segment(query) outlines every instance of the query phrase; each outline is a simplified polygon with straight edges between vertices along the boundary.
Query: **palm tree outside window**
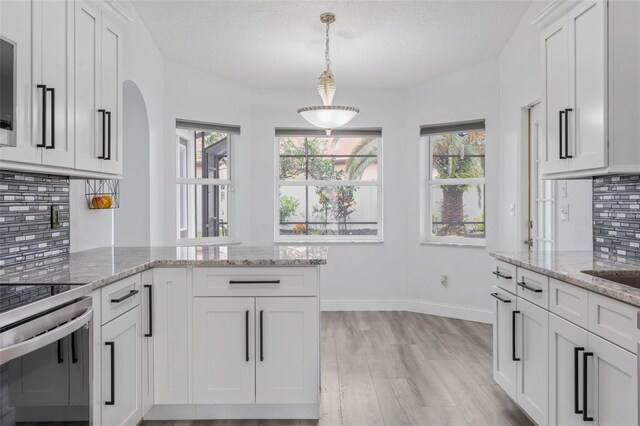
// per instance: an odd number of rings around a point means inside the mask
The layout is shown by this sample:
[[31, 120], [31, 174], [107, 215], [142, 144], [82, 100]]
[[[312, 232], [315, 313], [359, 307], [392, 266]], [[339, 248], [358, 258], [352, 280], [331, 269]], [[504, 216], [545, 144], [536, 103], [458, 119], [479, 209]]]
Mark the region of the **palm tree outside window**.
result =
[[484, 245], [485, 241], [485, 132], [484, 119], [475, 121], [421, 126], [423, 151], [427, 156], [423, 163], [423, 206], [422, 241], [427, 242], [446, 242], [479, 245]]

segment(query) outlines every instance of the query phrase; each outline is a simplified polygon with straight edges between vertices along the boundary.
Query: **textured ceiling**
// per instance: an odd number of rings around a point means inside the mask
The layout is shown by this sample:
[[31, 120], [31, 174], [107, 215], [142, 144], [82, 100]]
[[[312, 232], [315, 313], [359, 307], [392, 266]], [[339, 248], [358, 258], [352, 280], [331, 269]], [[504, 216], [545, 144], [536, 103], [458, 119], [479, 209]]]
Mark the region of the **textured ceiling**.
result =
[[338, 19], [331, 27], [331, 61], [338, 88], [398, 88], [412, 86], [435, 77], [498, 56], [531, 2], [514, 0], [436, 1], [212, 1], [134, 0], [134, 5], [165, 57], [206, 71], [249, 87], [260, 88], [300, 88], [313, 87], [324, 66], [324, 27], [319, 20], [321, 12], [334, 12]]

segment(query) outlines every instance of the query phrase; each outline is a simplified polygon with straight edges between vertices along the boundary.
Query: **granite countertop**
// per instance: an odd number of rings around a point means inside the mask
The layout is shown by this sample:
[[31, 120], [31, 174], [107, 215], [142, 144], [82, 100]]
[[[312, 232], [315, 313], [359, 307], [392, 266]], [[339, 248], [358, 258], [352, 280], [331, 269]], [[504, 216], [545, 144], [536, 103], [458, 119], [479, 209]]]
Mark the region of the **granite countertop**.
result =
[[[613, 261], [600, 258], [591, 251], [562, 251], [530, 252], [526, 251], [512, 252], [499, 252], [489, 252], [495, 258], [504, 261], [544, 274], [557, 279], [624, 302], [640, 307], [640, 289], [611, 281], [602, 277], [608, 276], [640, 276], [640, 262], [631, 260], [623, 260]], [[597, 277], [584, 273], [584, 271], [592, 271], [601, 276]]]
[[328, 252], [327, 246], [306, 246], [280, 245], [263, 247], [234, 245], [224, 246], [201, 245], [181, 247], [107, 247], [78, 252], [53, 258], [40, 259], [20, 265], [21, 270], [5, 274], [4, 268], [0, 268], [0, 284], [63, 283], [91, 284], [94, 290], [123, 278], [156, 266], [184, 266], [188, 265], [203, 266], [313, 266], [326, 264]]

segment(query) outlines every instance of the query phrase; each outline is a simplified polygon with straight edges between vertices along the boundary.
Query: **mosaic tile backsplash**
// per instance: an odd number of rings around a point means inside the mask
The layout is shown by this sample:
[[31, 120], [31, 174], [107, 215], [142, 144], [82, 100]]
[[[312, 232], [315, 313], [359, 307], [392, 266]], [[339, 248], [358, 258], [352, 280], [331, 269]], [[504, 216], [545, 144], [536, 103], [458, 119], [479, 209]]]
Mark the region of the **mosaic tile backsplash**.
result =
[[597, 256], [607, 259], [623, 261], [627, 259], [640, 259], [640, 176], [607, 176], [593, 179], [593, 225], [594, 251]]
[[[63, 259], [68, 255], [70, 235], [69, 194], [69, 179], [65, 177], [5, 171], [0, 171], [0, 274], [7, 274], [48, 265], [55, 265], [59, 259]], [[59, 208], [59, 227], [51, 229], [51, 204]]]

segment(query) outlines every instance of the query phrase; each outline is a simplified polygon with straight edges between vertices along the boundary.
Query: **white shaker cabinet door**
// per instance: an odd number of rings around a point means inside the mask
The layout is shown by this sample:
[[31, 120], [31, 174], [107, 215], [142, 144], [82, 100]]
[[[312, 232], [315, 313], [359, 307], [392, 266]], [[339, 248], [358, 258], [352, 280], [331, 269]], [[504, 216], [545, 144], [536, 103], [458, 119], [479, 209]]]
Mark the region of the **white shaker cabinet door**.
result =
[[187, 272], [185, 268], [154, 268], [153, 273], [153, 341], [154, 363], [154, 396], [155, 404], [189, 404], [189, 399], [189, 310], [189, 301], [187, 281]]
[[102, 425], [137, 425], [142, 418], [141, 385], [141, 308], [138, 306], [108, 323], [102, 326], [102, 373], [101, 378], [103, 406], [102, 411]]
[[600, 0], [584, 0], [577, 3], [568, 13], [568, 27], [570, 36], [569, 47], [569, 106], [571, 110], [567, 112], [569, 156], [571, 154], [570, 171], [586, 170], [606, 166], [608, 149], [606, 120], [607, 102], [607, 52], [606, 48], [607, 32], [607, 3]]
[[318, 400], [319, 374], [318, 366], [319, 358], [319, 311], [317, 298], [305, 297], [261, 297], [256, 299], [256, 403], [262, 404], [297, 403], [315, 404]]
[[193, 348], [193, 368], [194, 372], [193, 387], [194, 404], [251, 404], [255, 402], [254, 306], [255, 299], [251, 297], [232, 298], [222, 297], [211, 297], [207, 298], [195, 298], [193, 304]]
[[494, 286], [491, 293], [492, 298], [494, 319], [493, 324], [493, 375], [494, 379], [511, 398], [515, 400], [516, 392], [517, 363], [514, 360], [515, 349], [514, 332], [514, 312], [517, 308], [516, 297]]
[[545, 124], [544, 133], [546, 151], [544, 156], [545, 160], [542, 164], [543, 173], [555, 173], [567, 171], [569, 166], [566, 156], [565, 125], [565, 111], [568, 107], [568, 88], [569, 84], [568, 63], [568, 31], [566, 17], [563, 17], [543, 31], [541, 39], [543, 72], [543, 79]]
[[554, 314], [549, 314], [549, 424], [553, 426], [578, 425], [583, 423], [581, 411], [583, 404], [582, 399], [583, 395], [582, 390], [583, 355], [588, 349], [588, 332]]
[[588, 397], [586, 407], [588, 417], [593, 418], [593, 423], [598, 425], [615, 426], [630, 426], [638, 424], [638, 399], [637, 356], [589, 332], [589, 351], [585, 355], [586, 369], [586, 385]]
[[516, 352], [518, 368], [516, 401], [531, 418], [541, 425], [548, 424], [548, 311], [518, 297], [518, 314], [516, 318], [516, 334], [517, 348]]

